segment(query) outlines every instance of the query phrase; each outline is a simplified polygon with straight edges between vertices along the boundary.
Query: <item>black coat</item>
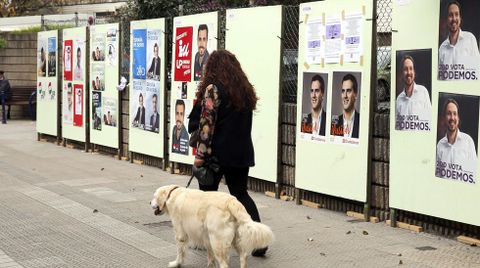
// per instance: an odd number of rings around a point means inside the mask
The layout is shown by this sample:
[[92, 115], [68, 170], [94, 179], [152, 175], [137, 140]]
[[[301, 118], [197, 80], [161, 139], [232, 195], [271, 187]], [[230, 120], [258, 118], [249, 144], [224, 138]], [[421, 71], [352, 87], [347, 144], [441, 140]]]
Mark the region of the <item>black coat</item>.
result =
[[[226, 167], [250, 167], [255, 165], [253, 144], [251, 136], [253, 113], [252, 111], [235, 111], [226, 92], [222, 87], [217, 85], [219, 92], [219, 97], [221, 101], [218, 111], [212, 141], [212, 155], [216, 156], [221, 166]], [[198, 101], [189, 116], [189, 125], [188, 129], [190, 133], [198, 129], [201, 107]]]

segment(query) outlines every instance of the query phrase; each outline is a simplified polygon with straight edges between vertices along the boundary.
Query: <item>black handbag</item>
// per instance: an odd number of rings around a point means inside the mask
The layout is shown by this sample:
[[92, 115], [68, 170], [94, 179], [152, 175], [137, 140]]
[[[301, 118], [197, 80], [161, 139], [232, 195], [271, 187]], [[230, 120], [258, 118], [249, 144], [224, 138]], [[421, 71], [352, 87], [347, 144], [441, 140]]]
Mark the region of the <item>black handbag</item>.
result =
[[206, 160], [205, 160], [203, 165], [200, 167], [196, 167], [195, 164], [192, 168], [192, 176], [188, 182], [187, 186], [186, 187], [188, 188], [191, 182], [194, 177], [197, 178], [198, 181], [200, 185], [209, 186], [213, 185], [215, 180], [215, 176], [220, 170], [220, 166], [216, 157], [211, 157]]

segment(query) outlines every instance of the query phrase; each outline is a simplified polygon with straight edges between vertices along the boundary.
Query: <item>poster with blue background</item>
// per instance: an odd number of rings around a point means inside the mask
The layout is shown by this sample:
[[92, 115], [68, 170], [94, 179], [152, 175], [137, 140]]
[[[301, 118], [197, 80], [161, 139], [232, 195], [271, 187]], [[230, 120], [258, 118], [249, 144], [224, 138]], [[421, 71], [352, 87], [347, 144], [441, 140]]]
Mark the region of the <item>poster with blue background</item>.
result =
[[146, 79], [146, 29], [138, 29], [133, 31], [133, 79]]

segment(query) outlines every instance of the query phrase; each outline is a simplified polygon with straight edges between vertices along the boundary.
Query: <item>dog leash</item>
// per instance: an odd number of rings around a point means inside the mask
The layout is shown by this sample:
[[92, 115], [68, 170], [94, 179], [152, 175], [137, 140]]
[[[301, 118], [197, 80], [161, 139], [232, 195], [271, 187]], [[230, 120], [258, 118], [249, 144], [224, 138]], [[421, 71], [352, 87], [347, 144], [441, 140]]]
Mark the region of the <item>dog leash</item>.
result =
[[188, 188], [190, 186], [192, 179], [193, 181], [194, 176], [193, 173], [187, 184], [185, 188]]

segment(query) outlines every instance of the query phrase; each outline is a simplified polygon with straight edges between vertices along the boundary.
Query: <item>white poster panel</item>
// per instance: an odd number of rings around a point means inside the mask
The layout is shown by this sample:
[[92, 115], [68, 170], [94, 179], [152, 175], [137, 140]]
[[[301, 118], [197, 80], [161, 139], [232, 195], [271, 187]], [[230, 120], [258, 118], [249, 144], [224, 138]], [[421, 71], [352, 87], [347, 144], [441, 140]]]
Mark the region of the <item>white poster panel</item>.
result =
[[[393, 5], [392, 28], [397, 30], [392, 36], [392, 77], [390, 125], [390, 186], [389, 207], [480, 226], [480, 215], [476, 213], [480, 199], [480, 186], [478, 180], [478, 147], [480, 98], [478, 74], [480, 63], [478, 44], [480, 29], [477, 16], [480, 9], [480, 2], [473, 0], [459, 1], [461, 5], [452, 1], [444, 0], [427, 0], [423, 1], [411, 1], [406, 5], [397, 0]], [[411, 17], [419, 18], [414, 22]]]
[[90, 72], [90, 105], [91, 109], [90, 124], [90, 142], [96, 144], [113, 148], [118, 148], [118, 124], [120, 115], [118, 111], [119, 100], [119, 94], [117, 88], [119, 81], [119, 50], [119, 26], [117, 22], [113, 24], [96, 25], [90, 27], [90, 64], [89, 68]]
[[130, 63], [130, 112], [129, 151], [136, 152], [162, 158], [164, 157], [164, 131], [165, 109], [164, 105], [165, 91], [165, 54], [166, 50], [165, 35], [165, 19], [153, 19], [154, 20], [131, 21], [131, 27], [130, 54], [132, 59]]
[[37, 118], [36, 125], [38, 133], [46, 134], [54, 136], [58, 136], [57, 129], [57, 124], [58, 110], [57, 105], [58, 91], [57, 87], [58, 75], [58, 53], [58, 30], [38, 32], [37, 43]]
[[196, 97], [196, 92], [202, 76], [202, 72], [205, 65], [211, 52], [217, 49], [218, 27], [218, 12], [216, 12], [178, 17], [174, 18], [173, 35], [172, 62], [172, 77], [170, 101], [170, 129], [167, 130], [170, 136], [169, 143], [169, 157], [171, 161], [180, 163], [193, 164], [195, 151], [188, 146], [189, 135], [187, 129], [189, 115]]
[[64, 59], [68, 59], [68, 71], [65, 67], [62, 77], [62, 134], [63, 138], [82, 142], [86, 142], [86, 115], [85, 111], [86, 91], [85, 92], [86, 84], [85, 76], [86, 68], [86, 57], [88, 57], [86, 49], [86, 27], [80, 27], [76, 28], [63, 29]]
[[[299, 40], [298, 75], [297, 126], [296, 147], [295, 187], [303, 189], [358, 201], [365, 202], [367, 197], [367, 176], [369, 125], [369, 111], [371, 84], [370, 74], [372, 27], [373, 1], [339, 0], [307, 3], [300, 6]], [[309, 20], [321, 18], [325, 29], [325, 58], [314, 65], [309, 59], [309, 52], [303, 43], [309, 30]]]
[[[255, 166], [250, 169], [249, 176], [273, 182], [277, 181], [278, 159], [278, 143], [280, 80], [281, 46], [282, 30], [282, 6], [272, 6], [270, 7], [262, 7], [227, 10], [227, 17], [226, 48], [236, 55], [249, 80], [254, 85], [258, 98], [257, 109], [254, 113], [252, 132], [252, 136], [255, 154]], [[246, 35], [255, 42], [245, 42]]]

